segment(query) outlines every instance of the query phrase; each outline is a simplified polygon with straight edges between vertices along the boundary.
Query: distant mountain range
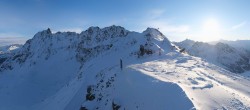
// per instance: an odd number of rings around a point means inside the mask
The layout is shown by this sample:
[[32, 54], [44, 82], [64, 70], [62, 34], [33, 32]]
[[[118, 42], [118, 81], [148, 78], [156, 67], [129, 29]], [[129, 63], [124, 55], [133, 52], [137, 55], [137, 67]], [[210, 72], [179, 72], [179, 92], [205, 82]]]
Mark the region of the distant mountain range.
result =
[[220, 41], [209, 42], [212, 44], [218, 43], [219, 42], [227, 44], [235, 48], [243, 48], [249, 51], [250, 51], [250, 40], [238, 40], [234, 41], [224, 40], [218, 40]]
[[[225, 68], [230, 71], [236, 73], [242, 73], [250, 70], [250, 51], [247, 50], [247, 48], [249, 48], [247, 43], [243, 44], [240, 43], [242, 42], [250, 42], [248, 41], [232, 41], [214, 42], [212, 43], [198, 42], [191, 40], [187, 39], [181, 42], [177, 42], [173, 43], [175, 44], [181, 48], [185, 48], [186, 52], [191, 55], [203, 58], [204, 59], [215, 64]], [[238, 44], [239, 42], [239, 45], [236, 44]]]
[[1, 46], [0, 49], [0, 54], [7, 53], [11, 53], [9, 52], [14, 51], [22, 46], [22, 44], [11, 44], [13, 45]]
[[11, 56], [11, 53], [15, 53], [15, 51], [16, 51], [23, 45], [19, 44], [11, 44], [13, 45], [9, 45], [0, 47], [0, 65], [8, 58]]

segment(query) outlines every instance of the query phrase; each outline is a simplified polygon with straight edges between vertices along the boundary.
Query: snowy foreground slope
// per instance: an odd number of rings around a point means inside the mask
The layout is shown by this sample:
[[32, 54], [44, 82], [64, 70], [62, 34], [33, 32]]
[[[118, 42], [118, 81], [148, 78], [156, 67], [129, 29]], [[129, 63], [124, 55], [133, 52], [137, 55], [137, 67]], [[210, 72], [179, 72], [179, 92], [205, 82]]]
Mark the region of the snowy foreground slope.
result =
[[171, 52], [164, 57], [151, 61], [140, 64], [130, 65], [129, 67], [140, 71], [144, 74], [151, 76], [158, 79], [162, 81], [171, 82], [179, 85], [185, 92], [196, 108], [197, 109], [229, 109], [229, 110], [233, 109], [248, 110], [250, 106], [250, 79], [242, 76], [231, 73], [217, 66], [208, 63], [204, 61], [199, 58], [192, 57], [187, 55], [179, 55], [179, 53]]
[[[0, 110], [73, 110], [86, 109], [91, 110], [95, 109], [104, 110], [116, 109], [125, 110], [186, 110], [195, 109], [204, 110], [219, 109], [223, 110], [227, 109], [246, 110], [250, 109], [250, 79], [230, 72], [224, 69], [209, 63], [199, 58], [180, 53], [172, 45], [165, 36], [155, 29], [149, 28], [142, 33], [130, 32], [119, 26], [112, 26], [101, 29], [97, 27], [92, 27], [85, 31], [79, 34], [75, 33], [60, 33], [52, 34], [49, 29], [38, 33], [21, 48], [4, 62], [0, 67]], [[144, 45], [146, 49], [151, 50], [152, 54], [146, 54], [142, 56], [138, 56], [140, 45]], [[120, 58], [123, 62], [123, 69], [120, 68]]]

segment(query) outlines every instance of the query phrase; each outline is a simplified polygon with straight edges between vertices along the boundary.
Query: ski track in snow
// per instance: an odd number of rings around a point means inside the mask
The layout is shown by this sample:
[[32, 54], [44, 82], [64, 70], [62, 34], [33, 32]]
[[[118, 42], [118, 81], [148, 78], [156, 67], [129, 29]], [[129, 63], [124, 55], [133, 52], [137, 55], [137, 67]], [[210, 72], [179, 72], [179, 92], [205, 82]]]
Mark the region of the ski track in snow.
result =
[[196, 108], [200, 110], [207, 109], [222, 109], [222, 110], [226, 109], [249, 110], [250, 108], [250, 79], [227, 71], [221, 68], [203, 61], [199, 58], [184, 55], [182, 56], [177, 53], [169, 53], [166, 57], [159, 60], [150, 61], [139, 64], [130, 65], [129, 67], [136, 70], [140, 71], [142, 73], [166, 82], [173, 82], [177, 84], [184, 90], [187, 95], [192, 101]]

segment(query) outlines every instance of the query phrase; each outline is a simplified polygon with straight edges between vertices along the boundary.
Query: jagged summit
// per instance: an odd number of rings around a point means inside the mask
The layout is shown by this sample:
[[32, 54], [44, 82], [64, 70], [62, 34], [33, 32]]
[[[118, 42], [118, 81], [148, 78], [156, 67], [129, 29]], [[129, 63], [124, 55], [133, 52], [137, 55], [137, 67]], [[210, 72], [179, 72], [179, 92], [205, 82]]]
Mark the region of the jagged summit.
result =
[[[69, 46], [70, 45], [74, 45], [80, 43], [82, 43], [84, 47], [94, 47], [100, 45], [114, 44], [120, 41], [121, 42], [126, 42], [124, 41], [133, 42], [128, 40], [138, 40], [136, 41], [142, 44], [148, 42], [152, 43], [159, 46], [161, 45], [165, 48], [169, 48], [171, 45], [170, 41], [158, 30], [153, 28], [147, 28], [143, 33], [133, 32], [126, 30], [124, 27], [112, 25], [112, 26], [101, 28], [97, 27], [97, 26], [93, 27], [93, 26], [88, 28], [87, 30], [80, 32], [82, 33], [68, 32], [63, 32], [51, 33], [50, 29], [45, 30], [37, 33], [28, 43], [31, 44], [44, 46], [48, 44], [45, 44], [50, 42], [49, 46], [50, 45], [52, 45], [56, 43], [64, 41], [65, 42], [69, 42], [67, 43], [57, 44], [60, 45], [65, 45]], [[125, 36], [126, 40], [122, 40]], [[74, 42], [73, 44], [71, 43]], [[160, 43], [163, 42], [165, 43]], [[167, 45], [162, 45], [165, 44]]]
[[[159, 31], [157, 29], [151, 28], [146, 29], [143, 33], [133, 32], [129, 31], [122, 27], [113, 25], [108, 27], [101, 28], [97, 27], [90, 27], [86, 30], [80, 33], [72, 32], [62, 32], [52, 33], [50, 29], [44, 30], [35, 34], [34, 37], [26, 42], [23, 47], [13, 54], [12, 58], [7, 59], [0, 67], [0, 71], [8, 69], [14, 68], [14, 62], [18, 62], [19, 64], [23, 64], [29, 60], [33, 62], [42, 59], [48, 60], [52, 56], [65, 53], [66, 52], [70, 52], [72, 53], [71, 57], [75, 57], [80, 62], [85, 62], [90, 59], [97, 56], [102, 53], [108, 52], [119, 51], [123, 52], [125, 56], [133, 53], [137, 54], [139, 49], [140, 45], [142, 45], [146, 48], [152, 52], [149, 53], [156, 53], [168, 51], [172, 50], [170, 41]], [[128, 51], [121, 51], [126, 50]]]
[[[72, 35], [80, 37], [85, 40], [91, 40], [96, 42], [100, 42], [101, 41], [110, 39], [118, 37], [124, 37], [128, 35], [129, 33], [133, 33], [133, 32], [126, 30], [124, 27], [113, 25], [112, 26], [101, 28], [97, 26], [92, 26], [85, 30], [80, 33], [72, 32], [60, 32], [52, 33], [49, 27], [47, 30], [45, 30], [41, 31], [35, 34], [33, 39], [37, 39], [37, 37], [42, 39], [43, 40], [47, 39], [45, 38], [49, 38], [53, 36], [59, 37], [57, 36], [72, 36]], [[147, 28], [146, 30], [141, 33], [145, 36], [147, 36], [147, 40], [154, 39], [158, 41], [168, 40], [160, 31], [154, 28]], [[93, 43], [92, 41], [90, 44]], [[137, 33], [139, 32], [134, 32]]]
[[107, 31], [112, 32], [119, 33], [121, 31], [127, 31], [124, 27], [113, 25], [112, 26], [101, 28], [97, 26], [92, 26], [90, 27], [86, 30], [81, 32], [80, 34], [85, 34], [87, 31], [89, 34], [93, 34], [93, 33], [102, 31], [105, 32], [103, 31], [109, 32]]

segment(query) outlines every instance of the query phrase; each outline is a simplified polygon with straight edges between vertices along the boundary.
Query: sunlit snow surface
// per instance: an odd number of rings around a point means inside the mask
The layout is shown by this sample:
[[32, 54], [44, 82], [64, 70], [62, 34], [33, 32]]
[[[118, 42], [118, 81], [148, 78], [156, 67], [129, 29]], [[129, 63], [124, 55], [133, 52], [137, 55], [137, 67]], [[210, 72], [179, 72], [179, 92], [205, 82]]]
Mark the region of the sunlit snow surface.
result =
[[250, 82], [249, 78], [232, 73], [229, 72], [221, 68], [203, 61], [199, 58], [192, 57], [187, 55], [180, 55], [177, 53], [169, 53], [164, 57], [151, 61], [140, 64], [130, 65], [129, 67], [133, 68], [133, 69], [141, 71], [141, 73], [148, 75], [163, 81], [169, 82], [173, 82], [179, 85], [185, 92], [194, 105], [198, 109], [204, 109], [208, 110], [215, 109], [241, 109], [245, 110], [250, 109]]

